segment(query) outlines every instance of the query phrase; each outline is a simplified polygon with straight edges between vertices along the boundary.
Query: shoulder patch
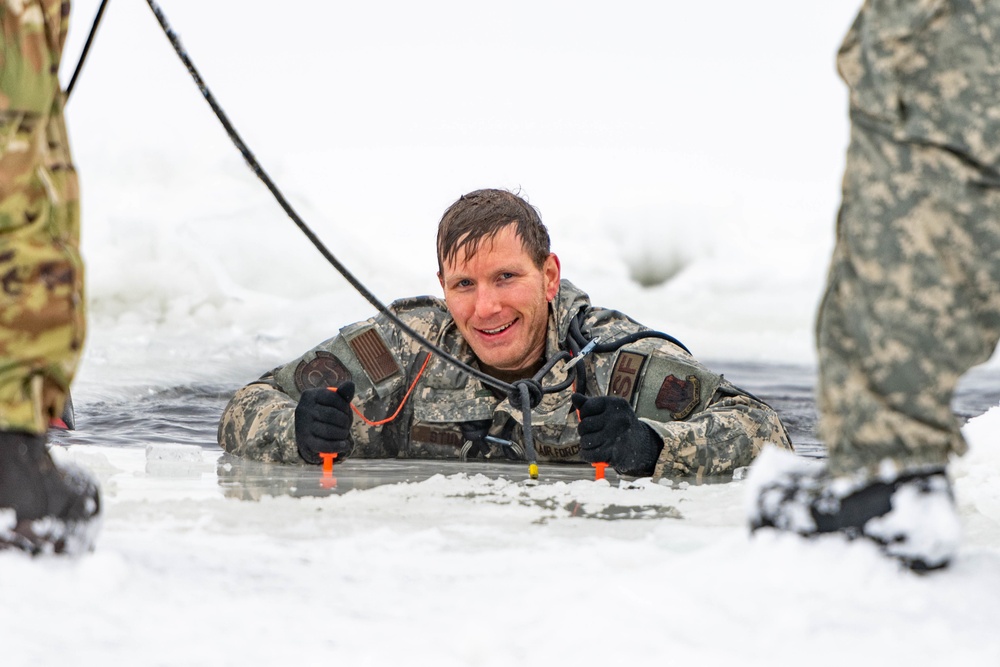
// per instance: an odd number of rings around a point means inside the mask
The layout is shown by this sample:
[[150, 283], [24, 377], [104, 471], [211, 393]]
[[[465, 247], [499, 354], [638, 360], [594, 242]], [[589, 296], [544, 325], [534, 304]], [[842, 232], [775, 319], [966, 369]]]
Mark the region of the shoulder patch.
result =
[[608, 395], [618, 396], [626, 399], [631, 403], [639, 384], [639, 376], [646, 359], [646, 355], [630, 352], [620, 352], [611, 374], [608, 389]]
[[368, 328], [348, 341], [349, 346], [355, 354], [364, 370], [375, 385], [394, 375], [401, 372], [400, 367], [388, 348], [381, 336], [375, 328]]
[[294, 372], [294, 381], [297, 388], [300, 392], [310, 388], [337, 386], [344, 382], [352, 380], [352, 374], [334, 354], [324, 351], [316, 351], [315, 358], [309, 361], [303, 361], [298, 364]]
[[690, 414], [698, 404], [700, 400], [700, 382], [697, 376], [689, 374], [685, 380], [670, 374], [665, 377], [655, 399], [655, 404], [657, 408], [670, 411], [674, 420], [682, 420]]

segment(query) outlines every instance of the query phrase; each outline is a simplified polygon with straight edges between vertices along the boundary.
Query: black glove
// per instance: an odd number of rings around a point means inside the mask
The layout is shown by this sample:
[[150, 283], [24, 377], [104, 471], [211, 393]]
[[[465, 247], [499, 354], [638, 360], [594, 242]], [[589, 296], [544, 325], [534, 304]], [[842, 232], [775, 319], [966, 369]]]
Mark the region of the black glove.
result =
[[335, 392], [325, 387], [311, 388], [304, 391], [295, 410], [295, 436], [300, 456], [307, 462], [313, 464], [321, 463], [320, 453], [336, 453], [341, 456], [350, 452], [353, 446], [350, 437], [350, 429], [353, 418], [350, 402], [354, 395], [355, 389], [353, 382], [348, 381], [339, 386]]
[[589, 462], [608, 462], [620, 473], [639, 476], [651, 474], [663, 445], [662, 440], [650, 427], [638, 419], [627, 400], [614, 396], [601, 396], [589, 398], [576, 392], [572, 397], [573, 406], [579, 411], [580, 420], [578, 431], [581, 437], [581, 458]]

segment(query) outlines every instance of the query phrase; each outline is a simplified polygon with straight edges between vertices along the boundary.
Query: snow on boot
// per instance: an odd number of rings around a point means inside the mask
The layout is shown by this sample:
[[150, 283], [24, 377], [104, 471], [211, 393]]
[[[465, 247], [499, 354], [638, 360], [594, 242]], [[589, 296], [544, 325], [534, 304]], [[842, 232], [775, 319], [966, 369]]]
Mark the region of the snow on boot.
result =
[[45, 436], [11, 431], [0, 431], [0, 548], [18, 548], [34, 555], [50, 553], [79, 554], [91, 550], [100, 525], [100, 500], [97, 484], [87, 472], [76, 466], [56, 466], [47, 449]]
[[864, 537], [878, 544], [883, 551], [916, 572], [946, 567], [959, 546], [960, 526], [950, 483], [943, 469], [937, 469], [900, 473], [887, 467], [877, 478], [855, 479], [831, 476], [822, 462], [802, 459], [788, 452], [768, 447], [753, 465], [748, 480], [748, 511], [751, 531], [770, 528], [810, 537], [838, 532], [852, 539]]

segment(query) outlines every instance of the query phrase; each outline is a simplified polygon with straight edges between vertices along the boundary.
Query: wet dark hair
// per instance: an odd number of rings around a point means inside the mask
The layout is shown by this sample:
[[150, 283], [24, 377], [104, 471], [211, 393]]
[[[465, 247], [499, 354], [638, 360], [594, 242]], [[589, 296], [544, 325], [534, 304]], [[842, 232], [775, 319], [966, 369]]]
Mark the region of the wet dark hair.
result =
[[514, 223], [525, 250], [540, 269], [550, 254], [550, 237], [537, 209], [519, 196], [509, 191], [496, 189], [482, 189], [463, 195], [446, 210], [438, 226], [437, 247], [439, 270], [443, 276], [443, 263], [455, 261], [460, 251], [464, 251], [464, 260], [475, 254], [482, 241], [491, 239], [504, 228]]

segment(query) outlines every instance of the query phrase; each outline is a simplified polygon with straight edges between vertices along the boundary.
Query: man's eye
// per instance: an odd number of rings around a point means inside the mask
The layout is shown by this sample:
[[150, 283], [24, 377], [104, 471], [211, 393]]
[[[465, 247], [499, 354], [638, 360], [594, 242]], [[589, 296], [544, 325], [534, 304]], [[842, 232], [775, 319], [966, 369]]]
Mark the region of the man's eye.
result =
[[509, 272], [505, 272], [501, 274], [500, 275], [500, 280], [509, 280], [513, 278], [514, 274]]
[[463, 288], [468, 287], [472, 285], [471, 281], [467, 279], [465, 279], [457, 282], [455, 285], [456, 288]]

